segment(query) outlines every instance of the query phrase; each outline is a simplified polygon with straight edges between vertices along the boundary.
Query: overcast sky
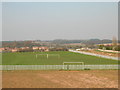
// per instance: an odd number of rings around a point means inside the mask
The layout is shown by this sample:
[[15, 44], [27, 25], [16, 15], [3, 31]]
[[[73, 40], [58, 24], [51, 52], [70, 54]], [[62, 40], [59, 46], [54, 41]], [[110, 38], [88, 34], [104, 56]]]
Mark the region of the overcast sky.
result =
[[44, 40], [63, 39], [90, 39], [94, 38], [103, 39], [112, 39], [113, 36], [118, 36], [118, 6], [117, 8], [118, 3], [112, 2], [102, 2], [104, 3], [96, 2], [47, 2], [14, 2], [8, 3], [10, 2], [4, 2], [2, 5], [2, 30], [3, 40], [37, 40], [35, 39]]

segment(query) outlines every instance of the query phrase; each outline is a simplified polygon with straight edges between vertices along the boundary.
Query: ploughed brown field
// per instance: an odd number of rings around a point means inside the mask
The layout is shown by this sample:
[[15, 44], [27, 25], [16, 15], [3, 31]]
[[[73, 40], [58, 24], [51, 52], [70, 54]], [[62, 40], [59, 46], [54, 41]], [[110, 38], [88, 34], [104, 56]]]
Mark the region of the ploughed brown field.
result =
[[82, 71], [3, 71], [2, 74], [2, 87], [5, 88], [117, 88], [118, 86], [118, 70], [86, 70]]

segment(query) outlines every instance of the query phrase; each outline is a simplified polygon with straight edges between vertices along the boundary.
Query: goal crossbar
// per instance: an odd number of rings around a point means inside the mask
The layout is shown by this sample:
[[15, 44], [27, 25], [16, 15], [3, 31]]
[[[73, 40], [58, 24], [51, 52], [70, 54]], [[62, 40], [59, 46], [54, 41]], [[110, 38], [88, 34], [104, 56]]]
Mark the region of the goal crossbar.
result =
[[50, 55], [60, 55], [58, 54], [47, 54]]
[[60, 57], [60, 55], [58, 54], [36, 54], [36, 59], [38, 56], [39, 55], [46, 55], [47, 59], [48, 59], [49, 56], [58, 56], [59, 59]]
[[38, 56], [39, 55], [48, 55], [46, 54], [36, 54], [36, 59]]
[[84, 65], [84, 62], [68, 62], [63, 62], [63, 65], [65, 65], [65, 63], [67, 64], [72, 63], [77, 63], [75, 64], [80, 63], [83, 65]]

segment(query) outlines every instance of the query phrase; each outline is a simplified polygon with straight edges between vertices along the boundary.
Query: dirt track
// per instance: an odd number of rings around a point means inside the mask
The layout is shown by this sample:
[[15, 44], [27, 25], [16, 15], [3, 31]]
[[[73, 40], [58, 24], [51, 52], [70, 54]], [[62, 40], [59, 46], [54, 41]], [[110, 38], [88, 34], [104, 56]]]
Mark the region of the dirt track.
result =
[[116, 70], [90, 70], [86, 71], [3, 71], [2, 82], [3, 88], [117, 88], [118, 86], [118, 71]]
[[93, 50], [89, 50], [85, 51], [84, 49], [84, 52], [88, 52], [97, 54], [102, 55], [115, 57], [120, 57], [120, 53], [115, 53], [105, 52]]

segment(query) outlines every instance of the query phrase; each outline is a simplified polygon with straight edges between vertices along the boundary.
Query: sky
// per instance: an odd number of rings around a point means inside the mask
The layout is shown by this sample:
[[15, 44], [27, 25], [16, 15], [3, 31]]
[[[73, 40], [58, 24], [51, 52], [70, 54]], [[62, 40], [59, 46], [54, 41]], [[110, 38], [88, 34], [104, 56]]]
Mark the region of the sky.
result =
[[91, 39], [95, 38], [102, 39], [112, 39], [114, 35], [117, 39], [118, 35], [118, 3], [116, 2], [3, 2], [2, 5], [2, 40], [6, 41], [17, 40], [45, 40], [64, 39]]

